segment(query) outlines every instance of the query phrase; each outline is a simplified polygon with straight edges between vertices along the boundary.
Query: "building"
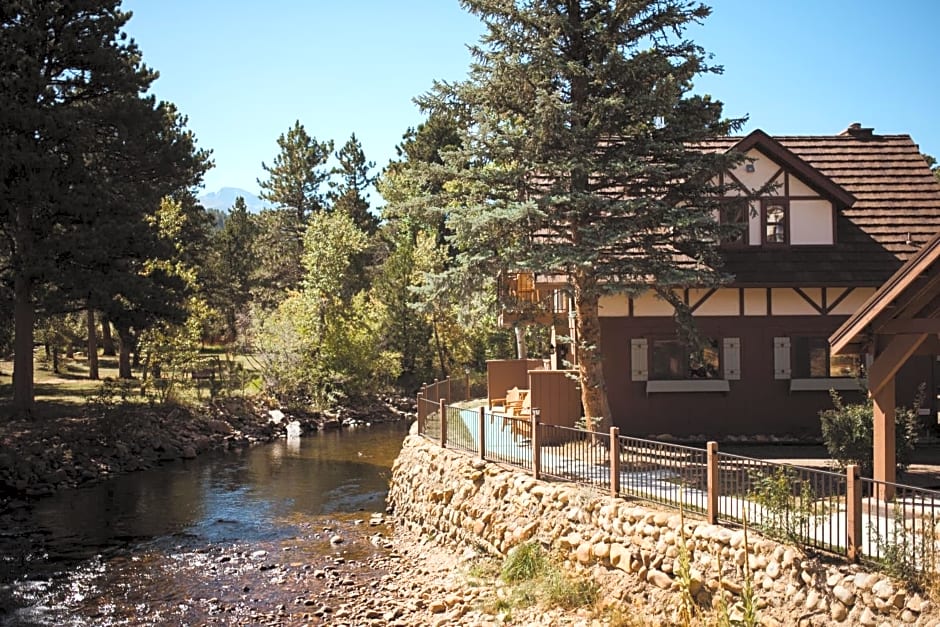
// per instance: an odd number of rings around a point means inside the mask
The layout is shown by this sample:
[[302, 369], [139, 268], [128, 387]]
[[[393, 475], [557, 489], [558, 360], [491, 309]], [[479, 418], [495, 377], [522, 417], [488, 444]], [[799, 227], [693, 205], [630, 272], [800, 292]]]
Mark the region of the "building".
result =
[[[648, 291], [633, 296], [622, 294], [605, 297], [601, 303], [602, 348], [608, 396], [615, 425], [625, 434], [722, 437], [733, 435], [818, 435], [818, 411], [831, 407], [829, 389], [839, 390], [849, 400], [861, 400], [860, 379], [866, 374], [862, 356], [831, 354], [828, 337], [873, 295], [883, 283], [940, 230], [940, 187], [912, 139], [905, 135], [880, 135], [855, 123], [835, 136], [770, 136], [758, 129], [744, 138], [720, 138], [704, 147], [708, 150], [739, 150], [748, 160], [722, 177], [729, 196], [747, 198], [725, 211], [720, 220], [741, 225], [740, 236], [722, 244], [726, 270], [735, 278], [731, 284], [710, 290], [691, 286], [678, 291], [691, 310], [705, 345], [692, 349], [679, 342], [671, 306]], [[517, 297], [550, 303], [557, 333], [569, 334], [563, 276], [516, 277]], [[900, 405], [912, 401], [921, 382], [934, 391], [934, 357], [917, 355], [897, 373], [896, 396]], [[930, 415], [936, 415], [934, 394], [928, 394]]]

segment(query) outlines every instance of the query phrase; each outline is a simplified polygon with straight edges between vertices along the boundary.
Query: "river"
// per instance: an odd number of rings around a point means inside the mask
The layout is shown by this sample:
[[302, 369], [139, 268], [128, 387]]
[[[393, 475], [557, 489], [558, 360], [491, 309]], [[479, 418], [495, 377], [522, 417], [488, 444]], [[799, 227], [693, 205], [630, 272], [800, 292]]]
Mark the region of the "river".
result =
[[391, 466], [408, 428], [405, 422], [349, 430], [320, 432], [307, 437], [169, 464], [154, 470], [129, 474], [86, 488], [61, 492], [13, 512], [0, 528], [0, 625], [118, 625], [252, 622], [277, 610], [288, 617], [289, 602], [315, 609], [315, 590], [304, 575], [317, 565], [353, 563], [382, 552], [384, 525], [372, 514], [383, 512]]

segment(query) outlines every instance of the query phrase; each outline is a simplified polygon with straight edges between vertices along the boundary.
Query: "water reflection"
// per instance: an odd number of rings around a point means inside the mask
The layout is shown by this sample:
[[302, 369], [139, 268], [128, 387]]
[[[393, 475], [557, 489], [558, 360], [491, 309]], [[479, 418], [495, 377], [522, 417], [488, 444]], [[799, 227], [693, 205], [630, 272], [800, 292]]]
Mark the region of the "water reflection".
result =
[[70, 564], [100, 555], [123, 553], [148, 545], [267, 540], [292, 536], [296, 517], [383, 510], [390, 468], [408, 427], [402, 423], [349, 431], [331, 431], [235, 452], [167, 465], [155, 470], [135, 473], [84, 489], [66, 491], [37, 502], [33, 507], [18, 512], [12, 526], [0, 536], [0, 583], [68, 569]]

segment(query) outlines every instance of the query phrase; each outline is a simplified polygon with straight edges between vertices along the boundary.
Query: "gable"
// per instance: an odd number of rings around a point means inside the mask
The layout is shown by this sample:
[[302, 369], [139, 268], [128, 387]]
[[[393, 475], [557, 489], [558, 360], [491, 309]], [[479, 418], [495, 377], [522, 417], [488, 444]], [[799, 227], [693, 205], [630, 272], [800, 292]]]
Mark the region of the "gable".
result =
[[724, 182], [727, 196], [739, 197], [743, 195], [750, 199], [747, 220], [747, 243], [749, 247], [764, 246], [768, 244], [767, 234], [767, 212], [778, 206], [785, 212], [783, 227], [786, 231], [785, 245], [790, 246], [823, 246], [836, 244], [836, 210], [834, 198], [817, 190], [818, 180], [812, 183], [804, 179], [802, 173], [794, 171], [792, 160], [785, 160], [756, 145], [744, 153], [746, 159], [734, 169], [726, 173]]

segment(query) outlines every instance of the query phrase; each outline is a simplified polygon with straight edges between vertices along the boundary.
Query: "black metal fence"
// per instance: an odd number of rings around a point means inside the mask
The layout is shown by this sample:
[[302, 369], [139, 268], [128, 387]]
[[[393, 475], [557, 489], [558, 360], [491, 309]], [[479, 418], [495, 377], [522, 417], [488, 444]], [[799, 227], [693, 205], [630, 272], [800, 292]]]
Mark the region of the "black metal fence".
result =
[[900, 576], [940, 572], [940, 492], [858, 477], [858, 468], [850, 465], [845, 472], [832, 472], [719, 452], [717, 443], [709, 442], [705, 449], [618, 435], [617, 427], [605, 433], [540, 423], [536, 418], [517, 418], [477, 408], [461, 407], [419, 398], [419, 433], [441, 445], [466, 451], [482, 458], [510, 465], [539, 477], [585, 485], [616, 496], [639, 499], [703, 515], [712, 523], [748, 524], [780, 540], [879, 565]]

